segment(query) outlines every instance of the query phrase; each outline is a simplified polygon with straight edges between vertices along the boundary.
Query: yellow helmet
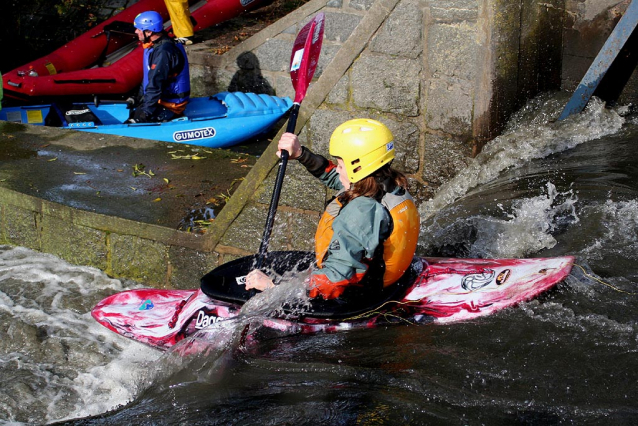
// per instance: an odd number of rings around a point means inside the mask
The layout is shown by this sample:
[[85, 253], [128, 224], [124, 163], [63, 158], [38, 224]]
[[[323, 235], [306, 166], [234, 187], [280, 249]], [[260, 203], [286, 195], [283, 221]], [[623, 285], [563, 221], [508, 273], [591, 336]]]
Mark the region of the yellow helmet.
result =
[[345, 122], [335, 129], [330, 139], [329, 150], [330, 155], [341, 158], [344, 162], [348, 178], [352, 184], [363, 179], [393, 160], [395, 156], [393, 137], [392, 133], [385, 125], [378, 121], [370, 119], [354, 119]]

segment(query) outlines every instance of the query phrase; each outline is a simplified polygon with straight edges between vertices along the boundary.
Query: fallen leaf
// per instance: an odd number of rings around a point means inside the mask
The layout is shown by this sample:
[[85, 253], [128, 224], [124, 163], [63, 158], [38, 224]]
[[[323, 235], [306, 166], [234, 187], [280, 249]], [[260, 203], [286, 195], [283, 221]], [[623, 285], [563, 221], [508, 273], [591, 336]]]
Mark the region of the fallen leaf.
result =
[[157, 202], [161, 201], [161, 198], [157, 197], [159, 198], [154, 199], [153, 202]]
[[74, 172], [75, 175], [86, 175], [86, 173], [84, 172]]
[[46, 161], [50, 162], [55, 161], [59, 158], [56, 157], [48, 160]]

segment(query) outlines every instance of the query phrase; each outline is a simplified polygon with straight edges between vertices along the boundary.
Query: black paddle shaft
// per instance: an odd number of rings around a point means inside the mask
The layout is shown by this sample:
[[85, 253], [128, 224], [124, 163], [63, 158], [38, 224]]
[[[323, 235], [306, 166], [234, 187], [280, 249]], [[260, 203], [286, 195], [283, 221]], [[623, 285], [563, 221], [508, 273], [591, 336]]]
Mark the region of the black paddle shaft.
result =
[[[281, 161], [273, 191], [265, 228], [257, 259], [256, 268], [260, 269], [262, 265], [264, 257], [267, 251], [270, 239], [281, 192], [289, 155], [288, 150], [282, 150], [281, 155]], [[294, 133], [296, 129], [296, 123], [300, 107], [300, 103], [295, 103], [292, 107], [287, 126], [286, 132], [290, 133]]]

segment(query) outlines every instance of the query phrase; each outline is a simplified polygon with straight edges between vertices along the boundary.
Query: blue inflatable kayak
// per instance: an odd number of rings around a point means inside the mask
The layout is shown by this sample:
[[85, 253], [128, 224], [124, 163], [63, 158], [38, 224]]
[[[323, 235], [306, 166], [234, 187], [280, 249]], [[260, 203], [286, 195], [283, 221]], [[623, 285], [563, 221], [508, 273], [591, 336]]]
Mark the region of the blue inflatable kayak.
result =
[[130, 110], [124, 102], [104, 102], [97, 105], [93, 103], [75, 103], [66, 106], [55, 104], [3, 108], [0, 112], [0, 120], [27, 124], [56, 126], [81, 131], [196, 145], [214, 148], [221, 148], [235, 145], [269, 131], [292, 106], [291, 99], [261, 94], [234, 92], [223, 92], [207, 98], [192, 98], [186, 108], [184, 116], [167, 122], [124, 124], [129, 118]]

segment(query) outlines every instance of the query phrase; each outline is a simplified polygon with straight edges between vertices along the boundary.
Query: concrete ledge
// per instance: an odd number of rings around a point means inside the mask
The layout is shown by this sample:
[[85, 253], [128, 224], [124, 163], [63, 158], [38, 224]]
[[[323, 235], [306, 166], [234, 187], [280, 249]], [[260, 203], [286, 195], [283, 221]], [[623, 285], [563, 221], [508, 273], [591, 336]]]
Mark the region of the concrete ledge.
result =
[[212, 253], [210, 236], [186, 233], [159, 226], [79, 210], [0, 187], [0, 243], [21, 246], [53, 254], [74, 264], [96, 267], [115, 277], [123, 277], [141, 281], [147, 284], [163, 287], [197, 286], [199, 281], [183, 282], [184, 278], [192, 275], [199, 277], [217, 264], [219, 255]]

